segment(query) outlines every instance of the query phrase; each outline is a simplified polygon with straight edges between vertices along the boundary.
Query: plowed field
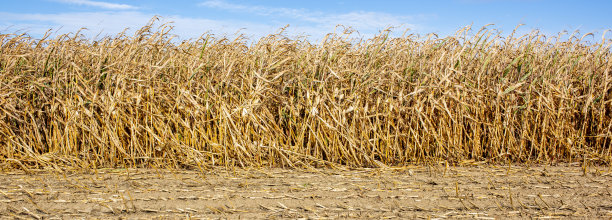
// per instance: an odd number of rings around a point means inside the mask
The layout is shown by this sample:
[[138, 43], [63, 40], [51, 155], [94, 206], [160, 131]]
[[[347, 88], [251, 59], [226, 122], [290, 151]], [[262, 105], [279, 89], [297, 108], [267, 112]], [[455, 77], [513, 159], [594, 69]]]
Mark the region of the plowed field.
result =
[[533, 218], [612, 218], [612, 175], [610, 168], [592, 167], [586, 171], [580, 166], [562, 165], [564, 166], [516, 167], [477, 166], [473, 167], [409, 167], [398, 169], [315, 170], [275, 169], [229, 170], [218, 168], [204, 172], [189, 171], [129, 170], [99, 170], [95, 173], [61, 173], [42, 171], [28, 174], [18, 173], [0, 173], [0, 215], [4, 219], [22, 218], [53, 219], [95, 218], [108, 219], [126, 218], [131, 219], [170, 218], [215, 219], [219, 218], [238, 219], [303, 218], [312, 219], [361, 218], [476, 218], [480, 219]]

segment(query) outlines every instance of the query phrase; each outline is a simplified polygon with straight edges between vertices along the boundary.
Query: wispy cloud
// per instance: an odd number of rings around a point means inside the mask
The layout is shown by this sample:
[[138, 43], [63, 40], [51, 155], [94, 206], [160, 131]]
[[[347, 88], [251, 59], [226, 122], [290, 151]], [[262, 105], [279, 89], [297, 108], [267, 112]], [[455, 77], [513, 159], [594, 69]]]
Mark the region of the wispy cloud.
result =
[[138, 9], [138, 7], [126, 4], [121, 4], [105, 2], [101, 1], [81, 0], [58, 0], [56, 1], [70, 4], [81, 5], [96, 7], [105, 9], [118, 10], [129, 10]]
[[[413, 25], [414, 17], [379, 12], [361, 11], [342, 13], [329, 13], [313, 10], [294, 8], [271, 7], [235, 4], [219, 0], [209, 0], [198, 5], [212, 9], [260, 16], [264, 19], [255, 19], [247, 20], [239, 16], [235, 17], [227, 16], [218, 18], [212, 17], [198, 17], [179, 15], [163, 15], [159, 23], [172, 22], [173, 29], [172, 34], [176, 34], [182, 39], [194, 38], [208, 32], [213, 34], [231, 36], [236, 33], [245, 34], [251, 41], [273, 33], [287, 24], [292, 25], [284, 32], [289, 36], [308, 36], [309, 40], [319, 41], [328, 33], [333, 32], [338, 24], [349, 26], [359, 32], [353, 37], [369, 37], [390, 26], [403, 28], [418, 29], [417, 25]], [[98, 1], [80, 0], [51, 0], [58, 2], [93, 6], [110, 10], [99, 10], [87, 12], [45, 13], [22, 13], [0, 12], [0, 26], [9, 27], [0, 32], [26, 32], [34, 36], [40, 36], [50, 29], [62, 33], [75, 32], [82, 28], [88, 29], [81, 32], [87, 36], [92, 37], [100, 33], [103, 36], [114, 35], [128, 28], [128, 34], [146, 24], [156, 14], [140, 10], [136, 6]]]
[[375, 33], [390, 26], [397, 27], [416, 29], [417, 25], [413, 24], [414, 16], [396, 15], [387, 13], [364, 11], [357, 11], [345, 13], [326, 13], [318, 11], [303, 9], [276, 7], [270, 7], [255, 5], [234, 4], [221, 0], [207, 0], [198, 5], [205, 7], [239, 13], [249, 13], [255, 15], [267, 17], [273, 17], [273, 21], [282, 18], [295, 21], [300, 24], [291, 24], [298, 29], [315, 30], [307, 33], [311, 35], [321, 35], [332, 30], [337, 25], [342, 25], [349, 26], [359, 31], [364, 34], [370, 34]]
[[[40, 36], [50, 29], [59, 33], [64, 33], [75, 32], [83, 27], [87, 29], [81, 32], [90, 37], [100, 34], [103, 36], [114, 35], [129, 28], [128, 34], [146, 25], [155, 15], [136, 11], [105, 11], [101, 12], [76, 12], [52, 14], [40, 14], [32, 13], [28, 14], [20, 13], [12, 13], [0, 12], [0, 26], [9, 27], [4, 30], [0, 29], [0, 32], [25, 32], [34, 36]], [[157, 24], [172, 22], [170, 25], [174, 27], [172, 34], [178, 35], [181, 39], [196, 38], [203, 34], [208, 32], [219, 35], [225, 35], [230, 36], [238, 31], [250, 37], [256, 37], [263, 36], [270, 33], [276, 29], [273, 25], [269, 25], [257, 23], [230, 21], [186, 17], [174, 15], [161, 17], [161, 21], [155, 23]]]
[[218, 9], [252, 13], [265, 16], [274, 15], [278, 16], [295, 17], [301, 17], [309, 11], [301, 9], [282, 8], [278, 8], [259, 6], [254, 6], [238, 4], [229, 3], [224, 1], [218, 0], [210, 0], [201, 3], [198, 5], [210, 8], [214, 8]]
[[107, 33], [117, 33], [122, 31], [126, 28], [130, 28], [144, 25], [152, 17], [139, 12], [129, 11], [119, 11], [117, 12], [79, 12], [69, 13], [47, 14], [38, 14], [6, 13], [0, 12], [0, 16], [4, 22], [10, 25], [23, 30], [31, 34], [40, 34], [40, 31], [45, 31], [48, 29], [52, 29], [63, 32], [73, 32], [82, 28], [86, 28], [91, 31]]

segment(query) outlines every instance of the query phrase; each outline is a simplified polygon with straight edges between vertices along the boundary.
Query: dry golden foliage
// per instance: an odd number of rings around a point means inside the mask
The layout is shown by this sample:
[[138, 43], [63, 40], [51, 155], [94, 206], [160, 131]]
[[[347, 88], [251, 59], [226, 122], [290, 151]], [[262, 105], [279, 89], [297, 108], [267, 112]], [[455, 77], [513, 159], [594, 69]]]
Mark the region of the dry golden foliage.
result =
[[59, 36], [53, 39], [34, 39], [25, 35], [0, 34], [0, 165], [1, 169], [131, 167], [204, 168], [212, 166], [331, 166], [374, 167], [426, 163], [443, 160], [453, 163], [469, 160], [497, 163], [516, 162], [595, 161], [608, 164], [612, 161], [612, 108], [611, 41], [585, 45], [580, 37], [546, 37], [536, 32], [521, 36], [502, 36], [496, 31], [484, 27], [474, 34], [468, 34], [470, 26], [449, 37], [408, 35], [392, 38], [387, 30], [370, 40], [351, 40], [350, 33], [330, 34], [318, 45], [274, 33], [253, 43], [241, 36], [233, 40], [207, 35], [195, 40], [178, 42], [172, 38], [170, 26], [149, 24], [130, 36], [123, 34], [92, 41], [79, 34]]

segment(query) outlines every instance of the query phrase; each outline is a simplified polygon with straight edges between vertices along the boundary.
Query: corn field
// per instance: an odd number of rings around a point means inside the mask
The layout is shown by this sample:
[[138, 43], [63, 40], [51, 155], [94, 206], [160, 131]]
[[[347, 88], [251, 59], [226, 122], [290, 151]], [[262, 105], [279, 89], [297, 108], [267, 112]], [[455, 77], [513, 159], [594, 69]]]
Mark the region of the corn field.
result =
[[611, 41], [604, 38], [596, 43], [588, 43], [582, 38], [597, 39], [591, 35], [545, 36], [535, 31], [521, 36], [514, 33], [504, 35], [489, 27], [474, 29], [467, 27], [448, 37], [409, 34], [393, 38], [389, 29], [370, 39], [354, 39], [350, 30], [329, 34], [319, 43], [312, 43], [302, 38], [289, 38], [281, 32], [252, 41], [243, 36], [230, 38], [207, 34], [197, 39], [177, 41], [170, 26], [150, 23], [132, 35], [122, 33], [93, 41], [78, 33], [35, 39], [27, 35], [0, 33], [0, 170], [56, 169], [93, 169], [105, 167], [152, 167], [172, 169], [207, 169], [215, 166], [238, 167], [373, 167], [436, 163], [441, 161], [456, 164], [467, 160], [497, 164], [514, 163], [546, 163], [591, 161], [603, 164], [612, 163], [612, 82]]

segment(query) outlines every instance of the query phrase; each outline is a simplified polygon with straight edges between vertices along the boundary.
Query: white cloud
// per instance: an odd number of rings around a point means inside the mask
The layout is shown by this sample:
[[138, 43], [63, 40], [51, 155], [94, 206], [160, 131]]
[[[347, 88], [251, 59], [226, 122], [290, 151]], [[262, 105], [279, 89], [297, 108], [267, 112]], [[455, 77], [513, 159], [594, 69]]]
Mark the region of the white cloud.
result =
[[39, 34], [44, 29], [43, 33], [50, 28], [64, 33], [69, 32], [74, 32], [82, 28], [88, 28], [87, 32], [104, 33], [118, 33], [122, 31], [126, 28], [132, 28], [144, 25], [152, 16], [146, 15], [139, 12], [82, 12], [70, 13], [48, 14], [34, 14], [6, 13], [0, 12], [0, 20], [5, 20], [4, 23], [9, 23], [13, 25], [13, 29], [23, 29], [30, 34]]
[[[376, 12], [327, 13], [302, 9], [242, 5], [229, 3], [217, 0], [202, 2], [200, 6], [222, 10], [255, 15], [264, 17], [264, 19], [245, 20], [240, 18], [223, 18], [217, 19], [189, 17], [178, 15], [162, 15], [161, 21], [155, 23], [158, 24], [171, 22], [174, 27], [172, 34], [176, 34], [182, 39], [196, 38], [203, 34], [208, 32], [213, 34], [231, 36], [236, 33], [244, 34], [251, 40], [255, 41], [259, 38], [276, 32], [287, 24], [291, 25], [284, 33], [289, 36], [308, 36], [309, 40], [317, 41], [323, 38], [326, 34], [334, 31], [337, 24], [349, 26], [358, 31], [353, 37], [369, 37], [390, 26], [405, 28], [418, 29], [416, 25], [411, 24], [413, 17]], [[99, 34], [103, 36], [113, 36], [129, 27], [129, 34], [147, 24], [156, 14], [135, 10], [99, 10], [92, 12], [40, 13], [20, 13], [0, 12], [0, 25], [8, 28], [0, 32], [25, 32], [35, 37], [40, 36], [50, 29], [58, 33], [64, 33], [75, 32], [82, 28], [88, 28], [80, 32], [89, 37], [93, 37]], [[134, 9], [134, 6], [85, 0], [53, 0], [68, 3], [90, 5], [95, 4], [108, 9]]]
[[414, 17], [410, 16], [396, 15], [387, 13], [360, 11], [345, 13], [326, 13], [319, 11], [300, 9], [276, 7], [269, 7], [253, 5], [246, 5], [230, 3], [222, 0], [209, 0], [199, 4], [200, 6], [234, 12], [248, 13], [260, 16], [272, 17], [272, 20], [278, 20], [284, 18], [297, 21], [298, 25], [292, 22], [285, 22], [292, 25], [291, 29], [300, 30], [311, 30], [305, 33], [318, 38], [333, 30], [336, 25], [340, 25], [349, 26], [363, 34], [368, 35], [375, 34], [388, 27], [398, 27], [403, 28], [418, 29], [419, 27], [412, 23]]
[[130, 5], [124, 4], [120, 4], [105, 2], [100, 1], [82, 0], [56, 0], [60, 2], [72, 4], [89, 6], [102, 8], [106, 9], [117, 10], [130, 10], [137, 9], [137, 7]]
[[213, 8], [221, 9], [225, 10], [240, 11], [252, 13], [260, 15], [268, 16], [272, 15], [277, 16], [300, 17], [309, 12], [301, 9], [281, 8], [277, 8], [258, 6], [253, 6], [237, 4], [234, 4], [219, 0], [210, 0], [201, 3], [198, 5]]
[[[40, 36], [50, 29], [59, 33], [64, 33], [75, 32], [82, 28], [87, 28], [81, 32], [89, 37], [93, 37], [99, 34], [102, 36], [112, 36], [129, 28], [128, 35], [147, 24], [155, 15], [134, 11], [116, 11], [114, 12], [86, 12], [70, 13], [48, 14], [32, 14], [10, 13], [0, 12], [0, 24], [8, 28], [0, 32], [24, 32], [34, 36]], [[230, 36], [236, 33], [237, 31], [250, 37], [259, 37], [271, 33], [275, 30], [274, 26], [265, 24], [244, 22], [216, 20], [197, 18], [190, 18], [179, 16], [167, 16], [160, 19], [156, 24], [160, 24], [171, 22], [174, 28], [171, 34], [176, 34], [182, 39], [196, 38], [207, 32], [219, 35], [225, 35]]]

